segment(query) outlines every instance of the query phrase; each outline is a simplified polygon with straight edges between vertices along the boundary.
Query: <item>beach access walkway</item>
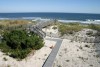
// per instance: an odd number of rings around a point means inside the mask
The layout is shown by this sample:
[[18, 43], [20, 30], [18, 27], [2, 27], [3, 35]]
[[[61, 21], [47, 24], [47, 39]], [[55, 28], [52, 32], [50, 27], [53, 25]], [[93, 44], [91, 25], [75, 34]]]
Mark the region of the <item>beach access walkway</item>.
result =
[[47, 22], [43, 21], [38, 22], [36, 25], [30, 27], [30, 31], [31, 31], [39, 35], [41, 38], [45, 38], [46, 36], [46, 34], [43, 30], [42, 32], [42, 28], [50, 25], [54, 23], [55, 22], [51, 20]]
[[57, 54], [61, 45], [63, 40], [61, 39], [55, 39], [47, 38], [47, 40], [57, 41], [55, 42], [57, 42], [55, 46], [52, 50], [50, 54], [44, 63], [42, 67], [52, 67]]

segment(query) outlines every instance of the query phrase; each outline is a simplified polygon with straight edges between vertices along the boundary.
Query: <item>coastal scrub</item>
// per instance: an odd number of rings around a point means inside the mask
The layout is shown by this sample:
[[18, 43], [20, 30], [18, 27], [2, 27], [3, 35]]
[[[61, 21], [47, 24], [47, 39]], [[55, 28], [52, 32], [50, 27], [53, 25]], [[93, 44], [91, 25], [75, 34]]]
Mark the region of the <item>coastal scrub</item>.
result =
[[43, 47], [44, 45], [42, 38], [41, 38], [37, 35], [33, 33], [32, 32], [28, 33], [24, 30], [15, 30], [7, 32], [6, 32], [3, 34], [3, 38], [0, 44], [0, 47], [1, 51], [5, 52], [6, 54], [14, 58], [21, 59], [25, 58], [25, 56], [26, 58], [28, 54], [33, 50], [37, 50]]
[[58, 27], [58, 29], [61, 34], [61, 35], [68, 34], [74, 34], [72, 33], [77, 32], [83, 29], [84, 28], [86, 27], [78, 23], [61, 23]]

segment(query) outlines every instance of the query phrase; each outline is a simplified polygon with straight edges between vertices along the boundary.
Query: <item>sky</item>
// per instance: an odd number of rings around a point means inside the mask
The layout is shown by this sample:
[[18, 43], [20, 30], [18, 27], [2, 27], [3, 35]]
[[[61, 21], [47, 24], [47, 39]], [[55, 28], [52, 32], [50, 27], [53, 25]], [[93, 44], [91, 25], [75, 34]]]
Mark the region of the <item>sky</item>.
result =
[[0, 13], [4, 13], [15, 12], [57, 12], [72, 13], [99, 13], [100, 15], [100, 0], [0, 0]]

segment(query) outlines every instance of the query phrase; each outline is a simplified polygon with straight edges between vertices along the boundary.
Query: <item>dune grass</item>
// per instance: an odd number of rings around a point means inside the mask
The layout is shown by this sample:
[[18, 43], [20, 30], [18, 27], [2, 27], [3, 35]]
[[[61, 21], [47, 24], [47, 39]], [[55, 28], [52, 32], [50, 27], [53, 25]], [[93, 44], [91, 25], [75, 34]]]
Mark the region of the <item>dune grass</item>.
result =
[[100, 32], [100, 25], [90, 24], [85, 25], [78, 23], [61, 23], [58, 25], [58, 29], [61, 34], [61, 35], [68, 34], [73, 34], [75, 32], [81, 31], [83, 29], [91, 29], [96, 30]]
[[88, 28], [99, 31], [100, 33], [100, 25], [99, 24], [97, 25], [93, 24], [89, 24], [88, 27]]
[[58, 24], [59, 33], [60, 31], [61, 35], [68, 34], [73, 34], [73, 32], [77, 32], [83, 29], [83, 28], [87, 28], [87, 26], [82, 25], [78, 23], [63, 23], [59, 25]]
[[0, 34], [1, 34], [5, 31], [17, 29], [22, 29], [29, 28], [27, 27], [35, 24], [37, 23], [35, 21], [27, 20], [0, 20]]

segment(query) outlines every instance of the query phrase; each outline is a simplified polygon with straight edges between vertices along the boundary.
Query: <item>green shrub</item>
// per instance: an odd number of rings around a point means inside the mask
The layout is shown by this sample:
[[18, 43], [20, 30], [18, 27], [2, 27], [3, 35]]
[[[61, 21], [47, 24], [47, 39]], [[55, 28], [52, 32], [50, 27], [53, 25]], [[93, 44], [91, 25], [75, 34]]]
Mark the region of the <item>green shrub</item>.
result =
[[5, 57], [2, 59], [5, 61], [9, 60]]
[[93, 31], [89, 31], [85, 34], [87, 35], [91, 35], [89, 36], [93, 35]]
[[52, 29], [54, 29], [54, 30], [58, 28], [54, 26]]
[[100, 36], [100, 32], [98, 32], [97, 31], [96, 36]]
[[[6, 32], [4, 33], [2, 42], [0, 44], [0, 49], [7, 54], [14, 58], [22, 59], [26, 57], [31, 51], [32, 50], [37, 50], [43, 47], [44, 45], [43, 40], [37, 35], [31, 32], [28, 34], [26, 31], [22, 30], [12, 30], [14, 31]], [[32, 36], [29, 36], [30, 35]]]

